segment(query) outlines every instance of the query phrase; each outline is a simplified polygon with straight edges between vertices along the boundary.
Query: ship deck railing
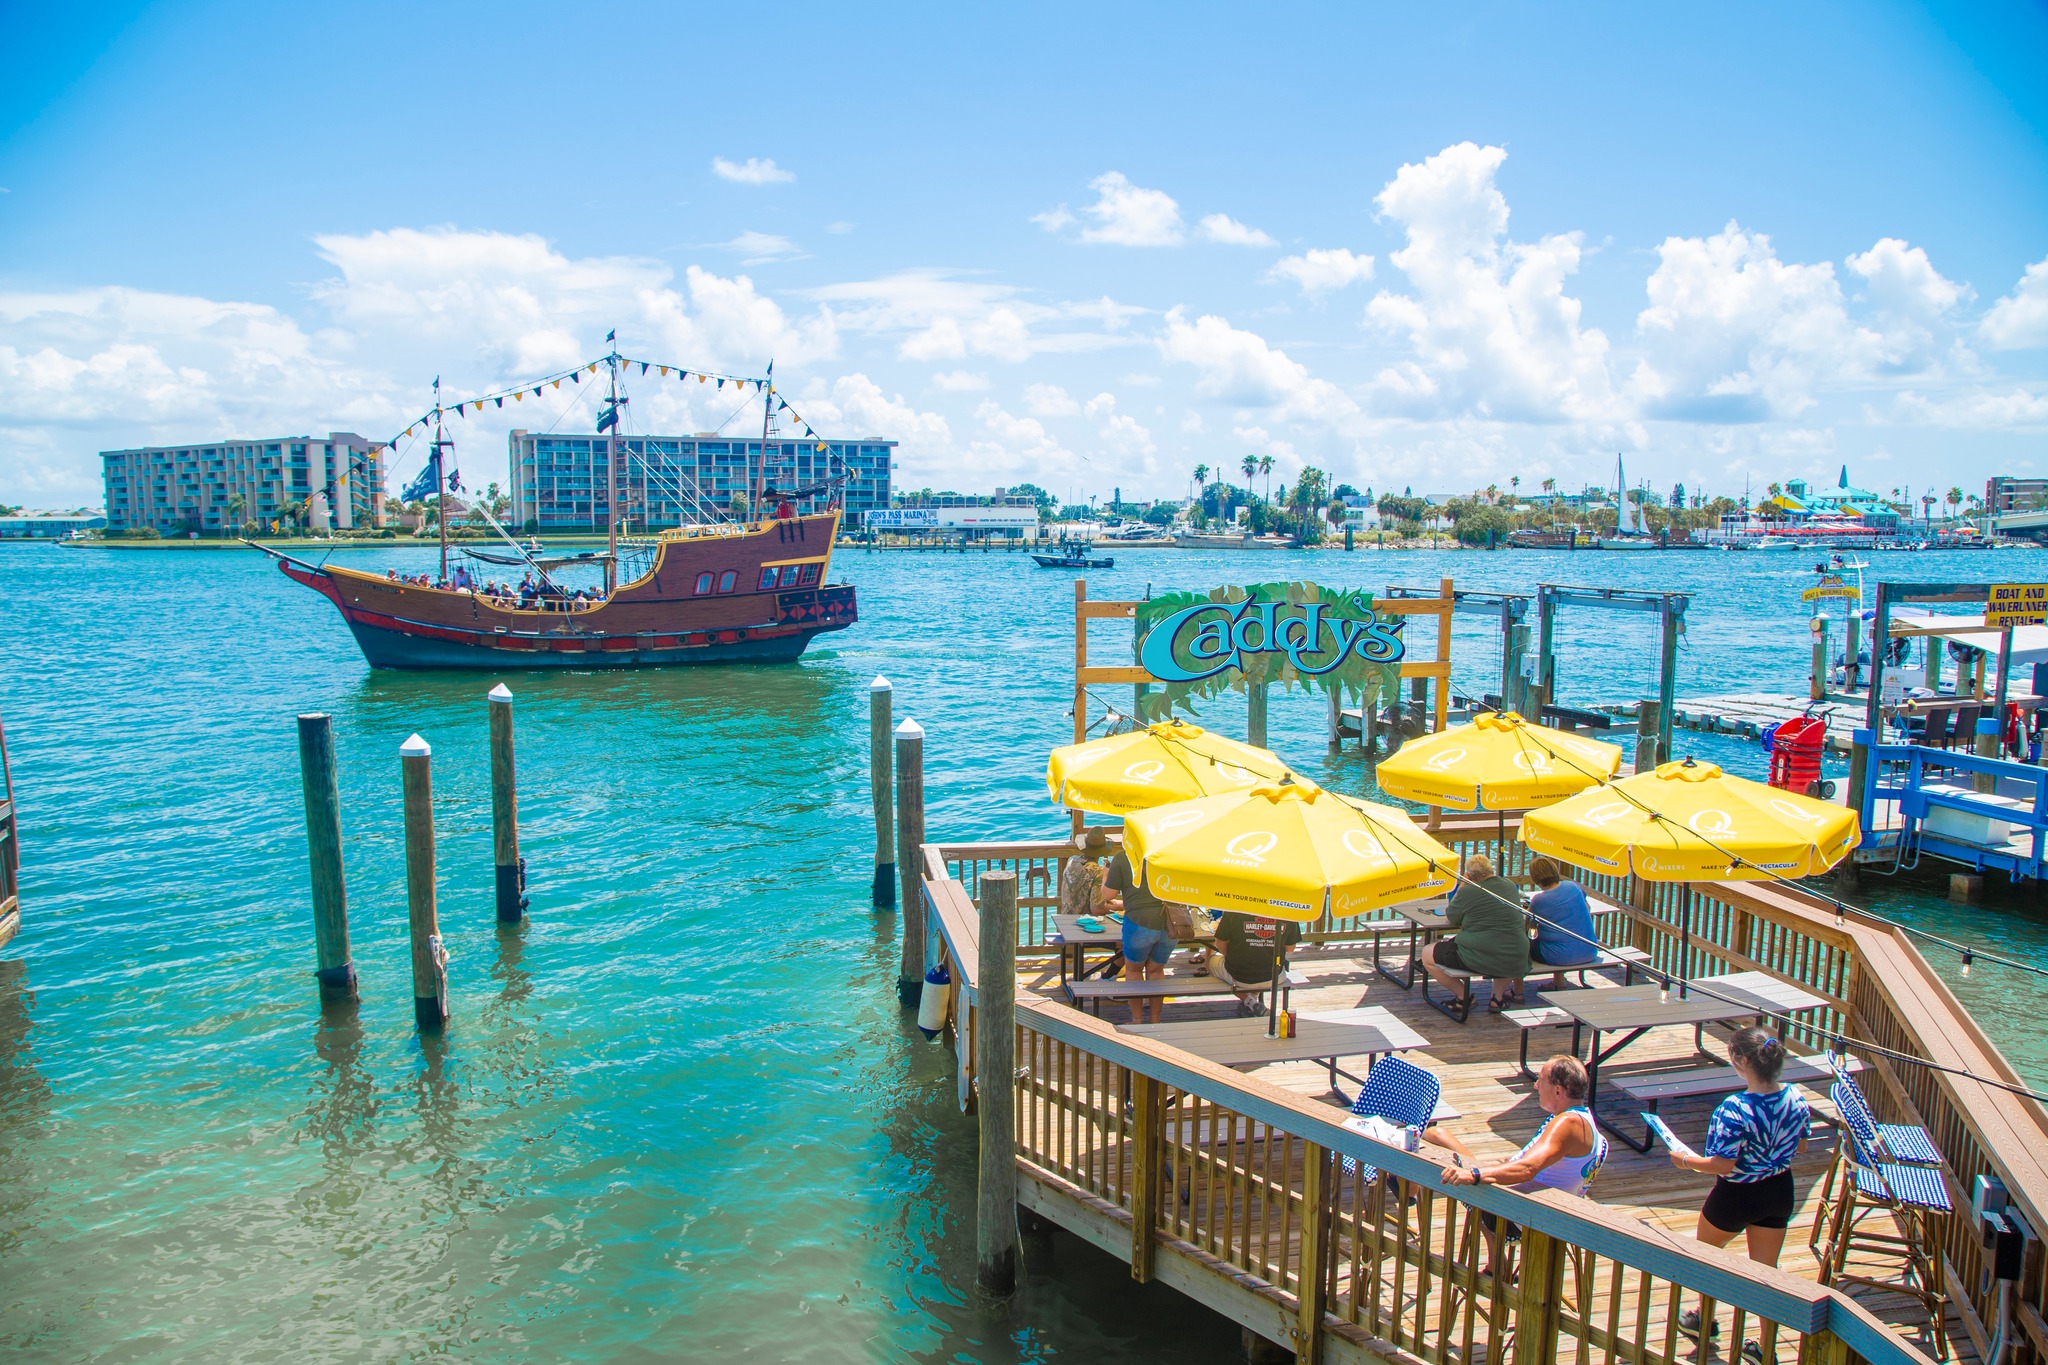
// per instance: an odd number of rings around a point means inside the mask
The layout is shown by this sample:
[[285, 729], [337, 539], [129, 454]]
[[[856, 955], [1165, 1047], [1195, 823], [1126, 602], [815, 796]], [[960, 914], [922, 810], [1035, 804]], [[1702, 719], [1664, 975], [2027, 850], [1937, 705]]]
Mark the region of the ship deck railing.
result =
[[[1588, 1200], [1441, 1184], [1441, 1162], [1383, 1147], [1340, 1125], [1347, 1113], [1319, 1062], [1288, 1063], [1241, 1074], [1082, 1013], [1061, 997], [1050, 918], [1070, 841], [926, 843], [921, 868], [929, 960], [946, 962], [957, 986], [950, 1028], [959, 1103], [973, 1104], [979, 877], [998, 868], [1018, 874], [1018, 981], [1015, 1102], [1020, 1205], [1304, 1358], [1498, 1365], [1512, 1338], [1518, 1365], [1668, 1365], [1701, 1357], [1676, 1320], [1703, 1295], [1718, 1304], [1726, 1359], [1748, 1338], [1764, 1342], [1767, 1359], [1917, 1365], [1936, 1351], [1933, 1326], [1917, 1301], [1881, 1290], [1822, 1288], [1807, 1240], [1830, 1147], [1816, 1141], [1794, 1167], [1804, 1196], [1779, 1270], [1703, 1246], [1690, 1233], [1710, 1181], [1616, 1147]], [[2048, 1116], [2034, 1102], [1969, 1077], [2020, 1080], [1903, 934], [1785, 885], [1695, 884], [1685, 932], [1680, 932], [1679, 886], [1586, 875], [1602, 942], [1647, 953], [1652, 971], [1688, 977], [1761, 970], [1824, 1001], [1786, 1028], [1795, 1054], [1815, 1054], [1846, 1040], [1881, 1119], [1927, 1128], [1944, 1155], [1943, 1177], [1956, 1208], [1967, 1211], [1976, 1175], [1997, 1176], [2036, 1227], [2048, 1226]], [[1457, 1134], [1487, 1162], [1506, 1159], [1542, 1119], [1517, 1063], [1518, 1028], [1494, 1015], [1455, 1025], [1373, 970], [1374, 917], [1315, 923], [1291, 963], [1309, 979], [1292, 996], [1301, 1011], [1383, 1004], [1431, 1042], [1406, 1056], [1439, 1076]], [[1994, 1299], [1980, 1288], [1985, 1256], [1965, 1211], [1935, 1225], [1953, 1358], [1987, 1354]], [[1437, 835], [1466, 853], [1489, 852], [1511, 877], [1527, 873], [1517, 822], [1447, 815]], [[1697, 1059], [1690, 1030], [1657, 1031], [1603, 1070], [1603, 1078]], [[2048, 1354], [2039, 1257], [2019, 1287], [2016, 1329], [2037, 1353]], [[1486, 1254], [1483, 1213], [1508, 1218], [1526, 1229], [1518, 1261]], [[1714, 1097], [1674, 1103], [1665, 1116], [1681, 1133], [1703, 1129]], [[1358, 1180], [1343, 1158], [1399, 1176], [1404, 1197]], [[1235, 1001], [1171, 1003], [1170, 1018], [1225, 1017]], [[1859, 1040], [1952, 1069], [1940, 1072], [1857, 1046]]]

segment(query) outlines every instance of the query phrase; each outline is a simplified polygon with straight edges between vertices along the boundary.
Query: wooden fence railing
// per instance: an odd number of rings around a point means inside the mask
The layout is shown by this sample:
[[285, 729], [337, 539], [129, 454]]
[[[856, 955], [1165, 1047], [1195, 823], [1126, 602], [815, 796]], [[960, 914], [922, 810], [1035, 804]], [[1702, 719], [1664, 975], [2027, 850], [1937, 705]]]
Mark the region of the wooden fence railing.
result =
[[[1609, 1208], [1549, 1192], [1529, 1196], [1496, 1187], [1442, 1189], [1437, 1164], [1341, 1128], [1337, 1112], [1279, 1088], [1129, 1034], [1078, 1011], [1030, 998], [1018, 1001], [1015, 1092], [1020, 1202], [1129, 1261], [1135, 1278], [1163, 1280], [1274, 1341], [1292, 1346], [1300, 1359], [1504, 1362], [1511, 1347], [1516, 1365], [1678, 1365], [1694, 1348], [1678, 1331], [1678, 1314], [1705, 1299], [1734, 1309], [1735, 1337], [1761, 1339], [1770, 1358], [1812, 1365], [1925, 1365], [1926, 1358], [1841, 1294], [1702, 1246]], [[966, 885], [948, 875], [949, 849], [926, 846], [924, 889], [938, 945], [957, 983], [956, 1051], [973, 1056], [977, 916]], [[973, 862], [1057, 857], [1056, 847], [1000, 853], [982, 844]], [[1360, 1177], [1365, 1163], [1409, 1182], [1397, 1189]], [[1497, 1239], [1498, 1218], [1521, 1225], [1519, 1245]]]
[[[2034, 1102], [1967, 1078], [2020, 1080], [1902, 933], [1782, 884], [1707, 884], [1690, 889], [1587, 874], [1602, 941], [1645, 949], [1657, 971], [1692, 977], [1730, 970], [1764, 970], [1822, 997], [1828, 1004], [1792, 1028], [1792, 1042], [1815, 1049], [1843, 1043], [1868, 1064], [1865, 1089], [1883, 1119], [1926, 1126], [1943, 1152], [1950, 1198], [1965, 1210], [1975, 1175], [1995, 1175], [2037, 1228], [2048, 1225], [2048, 1115]], [[1478, 1282], [1468, 1264], [1474, 1209], [1490, 1210], [1485, 1197], [1418, 1190], [1418, 1203], [1366, 1217], [1370, 1192], [1315, 1165], [1335, 1149], [1333, 1135], [1234, 1109], [1228, 1087], [1256, 1084], [1227, 1071], [1211, 1078], [1223, 1091], [1177, 1086], [1157, 1093], [1161, 1172], [1172, 1172], [1175, 1209], [1151, 1208], [1160, 1231], [1284, 1296], [1297, 1294], [1304, 1199], [1329, 1199], [1323, 1307], [1347, 1326], [1432, 1359], [1503, 1320], [1493, 1300], [1519, 1291]], [[1163, 1077], [1114, 1058], [1157, 1050], [1082, 1020], [1076, 1011], [1020, 1008], [1019, 1059], [1031, 1079], [1019, 1093], [1020, 1148], [1034, 1165], [1082, 1196], [1129, 1214], [1151, 1176], [1140, 1169], [1140, 1076]], [[1573, 1339], [1579, 1365], [1596, 1355], [1647, 1365], [1671, 1359], [1660, 1313], [1671, 1295], [1630, 1255], [1567, 1247], [1560, 1262], [1577, 1288], [1560, 1303], [1558, 1329]], [[971, 1007], [973, 949], [962, 964], [944, 940], [972, 922], [978, 876], [999, 867], [1019, 874], [1021, 949], [1040, 948], [1050, 931], [1045, 909], [1024, 913], [1024, 888], [1046, 885], [1052, 902], [1070, 843], [1028, 841], [926, 846], [926, 897], [948, 907], [932, 915], [931, 949], [950, 958]], [[1940, 1224], [1947, 1291], [1980, 1354], [1989, 1346], [1982, 1251], [1967, 1216]], [[1435, 834], [1463, 854], [1487, 851], [1511, 877], [1527, 868], [1512, 817], [1503, 833], [1492, 818], [1448, 816]], [[2048, 1257], [2028, 1265], [2016, 1316], [2027, 1346], [2048, 1359]], [[1891, 1059], [1859, 1042], [1969, 1073], [1963, 1076]], [[1795, 1333], [1808, 1330], [1751, 1303], [1746, 1309]], [[964, 1103], [973, 1080], [965, 1062], [958, 1079]], [[1437, 1332], [1427, 1353], [1412, 1344], [1424, 1330]], [[1357, 1283], [1336, 1268], [1356, 1263]], [[1454, 1322], [1431, 1317], [1447, 1304]]]

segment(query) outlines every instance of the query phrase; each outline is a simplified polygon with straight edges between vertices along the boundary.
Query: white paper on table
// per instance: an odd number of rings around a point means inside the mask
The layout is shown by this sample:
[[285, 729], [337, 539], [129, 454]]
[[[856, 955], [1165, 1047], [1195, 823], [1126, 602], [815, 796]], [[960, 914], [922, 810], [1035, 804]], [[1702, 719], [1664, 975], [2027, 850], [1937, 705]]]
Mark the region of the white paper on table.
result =
[[1353, 1115], [1342, 1122], [1342, 1126], [1398, 1149], [1411, 1150], [1408, 1143], [1409, 1129], [1376, 1115]]
[[1644, 1112], [1641, 1116], [1647, 1125], [1663, 1142], [1669, 1150], [1678, 1155], [1690, 1158], [1697, 1158], [1699, 1154], [1675, 1134], [1668, 1126], [1661, 1117], [1653, 1113]]

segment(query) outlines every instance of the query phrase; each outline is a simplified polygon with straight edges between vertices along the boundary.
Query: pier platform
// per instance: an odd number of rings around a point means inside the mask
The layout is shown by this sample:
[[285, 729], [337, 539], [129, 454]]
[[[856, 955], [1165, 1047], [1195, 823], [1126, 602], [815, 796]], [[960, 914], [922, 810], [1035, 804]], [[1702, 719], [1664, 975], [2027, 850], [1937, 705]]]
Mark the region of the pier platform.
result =
[[[930, 949], [960, 984], [952, 1023], [960, 1101], [972, 1105], [979, 877], [995, 869], [1018, 874], [1018, 979], [1015, 1102], [1020, 1206], [1131, 1262], [1134, 1279], [1160, 1279], [1302, 1359], [1396, 1362], [1652, 1365], [1734, 1358], [1744, 1340], [1760, 1340], [1766, 1360], [1914, 1365], [1939, 1357], [1972, 1363], [1989, 1351], [1988, 1302], [1974, 1292], [1983, 1254], [1966, 1211], [1973, 1177], [1995, 1172], [2030, 1215], [2048, 1206], [2048, 1116], [2030, 1101], [1959, 1076], [1870, 1053], [1860, 1079], [1883, 1120], [1927, 1127], [1942, 1147], [1941, 1183], [1960, 1212], [1931, 1225], [1940, 1325], [1897, 1265], [1851, 1250], [1844, 1270], [1889, 1282], [1887, 1287], [1823, 1288], [1809, 1240], [1838, 1135], [1823, 1124], [1794, 1168], [1801, 1203], [1778, 1270], [1698, 1244], [1691, 1231], [1710, 1181], [1616, 1144], [1588, 1199], [1441, 1184], [1445, 1152], [1390, 1149], [1342, 1125], [1357, 1087], [1311, 1059], [1237, 1070], [1119, 1026], [1122, 1007], [1104, 1003], [1102, 1019], [1067, 1003], [1048, 917], [1067, 843], [925, 844], [921, 869]], [[1602, 941], [1646, 957], [1649, 971], [1692, 977], [1760, 971], [1820, 1002], [1786, 1027], [1796, 1057], [1860, 1038], [1976, 1076], [2013, 1075], [1903, 935], [1785, 886], [1694, 885], [1681, 913], [1678, 887], [1586, 876]], [[1461, 1025], [1376, 968], [1405, 956], [1406, 936], [1381, 918], [1317, 922], [1290, 962], [1301, 978], [1289, 1003], [1304, 1012], [1383, 1008], [1403, 1035], [1404, 1056], [1439, 1080], [1444, 1124], [1484, 1162], [1506, 1158], [1533, 1134], [1542, 1117], [1520, 1065], [1522, 1029], [1508, 1018], [1477, 1011]], [[1648, 1032], [1601, 1068], [1601, 1113], [1637, 1133], [1641, 1121], [1617, 1081], [1702, 1065], [1691, 1028]], [[1515, 876], [1527, 865], [1514, 826], [1450, 815], [1436, 833], [1463, 853], [1490, 852]], [[1681, 1135], [1698, 1141], [1718, 1093], [1668, 1101], [1661, 1112]], [[1705, 1351], [1678, 1330], [1678, 1315], [1705, 1296], [1723, 1331]], [[1168, 1021], [1230, 1020], [1236, 1005], [1213, 996], [1169, 1002]], [[1531, 1061], [1571, 1048], [1572, 1030], [1536, 1025], [1528, 1041]], [[1518, 1251], [1491, 1240], [1487, 1214], [1524, 1228]], [[1360, 1163], [1399, 1177], [1398, 1186], [1359, 1179]], [[1895, 1231], [1880, 1210], [1865, 1230]]]
[[[1806, 697], [1779, 693], [1745, 692], [1675, 700], [1672, 722], [1675, 727], [1698, 732], [1723, 733], [1756, 738], [1767, 728], [1804, 715], [1812, 700]], [[1862, 717], [1867, 706], [1867, 693], [1831, 693], [1824, 704], [1835, 708], [1834, 725], [1826, 739], [1826, 752], [1840, 756], [1850, 753], [1850, 725]], [[1609, 703], [1593, 708], [1617, 717], [1633, 718], [1638, 711], [1635, 703]]]

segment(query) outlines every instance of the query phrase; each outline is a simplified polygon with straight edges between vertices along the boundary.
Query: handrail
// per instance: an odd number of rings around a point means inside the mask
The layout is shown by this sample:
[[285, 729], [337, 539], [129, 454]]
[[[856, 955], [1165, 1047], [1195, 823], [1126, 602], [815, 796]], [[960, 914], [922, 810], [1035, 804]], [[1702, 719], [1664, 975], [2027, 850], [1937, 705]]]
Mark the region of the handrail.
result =
[[[1341, 1115], [1291, 1092], [1142, 1037], [1126, 1034], [1086, 1014], [1020, 995], [1016, 1016], [1022, 1036], [1037, 1035], [1072, 1049], [1107, 1079], [1111, 1067], [1167, 1090], [1140, 1090], [1139, 1099], [1175, 1092], [1209, 1105], [1209, 1125], [1228, 1124], [1227, 1150], [1235, 1147], [1239, 1122], [1266, 1126], [1269, 1137], [1312, 1144], [1303, 1149], [1370, 1164], [1429, 1190], [1434, 1198], [1512, 1220], [1540, 1238], [1548, 1237], [1613, 1262], [1612, 1277], [1628, 1270], [1670, 1285], [1663, 1312], [1675, 1315], [1677, 1291], [1701, 1295], [1802, 1334], [1833, 1333], [1857, 1356], [1876, 1365], [1924, 1365], [1927, 1358], [1838, 1292], [1656, 1228], [1624, 1212], [1549, 1191], [1525, 1194], [1499, 1187], [1440, 1189], [1440, 1167], [1424, 1157], [1382, 1144], [1341, 1126]], [[1051, 852], [1059, 846], [1014, 843], [1002, 846], [925, 845], [924, 889], [938, 940], [963, 991], [962, 1038], [973, 1028], [973, 976], [978, 957], [978, 918], [965, 886], [951, 876], [946, 854]], [[1098, 1102], [1088, 1101], [1085, 1117], [1070, 1074], [1035, 1075], [1028, 1065], [1018, 1072], [1020, 1131], [1029, 1129], [1035, 1112], [1052, 1111], [1053, 1123], [1106, 1125], [1109, 1142], [1143, 1142], [1147, 1129]], [[1298, 1276], [1268, 1288], [1286, 1298], [1292, 1281], [1304, 1321], [1327, 1309], [1320, 1286], [1337, 1282], [1336, 1260], [1310, 1267], [1305, 1261]], [[1315, 1199], [1351, 1233], [1355, 1258], [1364, 1238], [1382, 1235], [1377, 1223], [1370, 1231], [1340, 1208], [1332, 1212], [1320, 1177], [1305, 1175], [1306, 1188], [1286, 1190], [1289, 1200]], [[1159, 1214], [1152, 1199], [1135, 1194], [1119, 1173], [1110, 1209], [1157, 1228], [1156, 1219], [1191, 1215]], [[1244, 1169], [1220, 1177], [1248, 1200], [1254, 1183], [1246, 1157]], [[1590, 1304], [1581, 1303], [1573, 1330], [1585, 1336], [1599, 1332]], [[1301, 1254], [1338, 1257], [1302, 1225]], [[1214, 1162], [1215, 1152], [1173, 1144], [1174, 1159]], [[1479, 1278], [1468, 1267], [1444, 1280], [1478, 1294]], [[963, 1102], [972, 1083], [967, 1050], [962, 1045], [961, 1080]], [[1358, 1331], [1334, 1314], [1320, 1320], [1324, 1329]], [[1168, 1237], [1169, 1228], [1134, 1235], [1134, 1246], [1154, 1236]], [[1246, 1204], [1245, 1252], [1250, 1256], [1250, 1204]], [[1134, 1151], [1116, 1161], [1145, 1163], [1147, 1156]], [[1452, 1330], [1447, 1316], [1437, 1328], [1446, 1335]], [[1256, 1269], [1226, 1273], [1258, 1277]], [[1359, 1285], [1352, 1284], [1354, 1319]], [[1038, 1170], [1020, 1153], [1028, 1172]], [[1155, 1122], [1149, 1141], [1159, 1141]], [[1111, 1160], [1102, 1152], [1089, 1160]], [[1261, 1199], [1273, 1191], [1261, 1185]]]

